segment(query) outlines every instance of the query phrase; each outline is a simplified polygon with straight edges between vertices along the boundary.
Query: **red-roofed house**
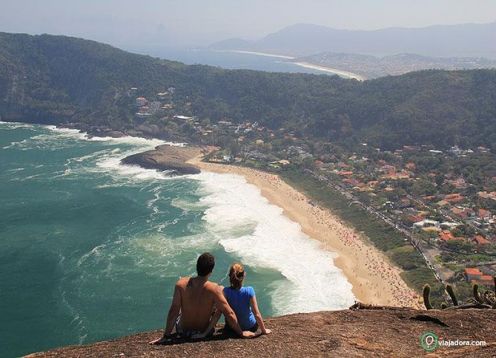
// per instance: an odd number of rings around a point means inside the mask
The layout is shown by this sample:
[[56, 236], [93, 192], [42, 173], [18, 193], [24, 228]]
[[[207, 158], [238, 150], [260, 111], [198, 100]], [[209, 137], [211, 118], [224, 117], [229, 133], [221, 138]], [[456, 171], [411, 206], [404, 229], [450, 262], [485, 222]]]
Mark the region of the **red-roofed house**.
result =
[[493, 277], [489, 275], [482, 275], [477, 281], [481, 284], [485, 286], [494, 286], [495, 283]]
[[482, 276], [482, 272], [477, 268], [465, 268], [464, 272], [468, 281], [477, 280]]
[[443, 199], [449, 203], [457, 203], [464, 200], [464, 198], [461, 194], [457, 193], [453, 193], [455, 194], [447, 194]]
[[487, 218], [491, 218], [492, 215], [490, 211], [482, 208], [478, 209], [478, 213], [479, 218], [485, 219]]
[[412, 224], [416, 222], [419, 222], [423, 220], [424, 218], [424, 216], [417, 214], [415, 215], [409, 215], [405, 217], [406, 221]]
[[476, 235], [473, 239], [474, 242], [478, 245], [483, 245], [490, 244], [490, 241], [485, 238], [481, 235]]
[[496, 192], [489, 192], [483, 191], [485, 192], [478, 192], [477, 195], [482, 198], [487, 199], [489, 199], [496, 200]]
[[455, 238], [451, 232], [446, 230], [444, 230], [439, 233], [439, 239], [444, 242], [449, 242], [447, 241], [455, 240]]
[[449, 202], [446, 200], [441, 200], [437, 202], [436, 205], [440, 206], [441, 207], [449, 205]]
[[359, 182], [361, 181], [356, 180], [358, 179], [350, 178], [346, 178], [342, 180], [344, 184], [345, 183], [348, 184], [352, 186], [356, 186], [361, 183]]
[[473, 209], [469, 208], [463, 208], [455, 207], [451, 209], [452, 213], [458, 216], [463, 219], [466, 219], [474, 215], [474, 213]]

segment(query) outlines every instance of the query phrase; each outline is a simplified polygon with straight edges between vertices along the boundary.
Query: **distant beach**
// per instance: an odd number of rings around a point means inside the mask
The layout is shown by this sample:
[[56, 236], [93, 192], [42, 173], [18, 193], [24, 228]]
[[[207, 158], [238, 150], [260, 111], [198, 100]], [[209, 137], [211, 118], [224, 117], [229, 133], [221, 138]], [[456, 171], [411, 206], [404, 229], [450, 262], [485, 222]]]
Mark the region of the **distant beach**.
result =
[[274, 54], [262, 52], [253, 51], [235, 50], [217, 50], [217, 52], [227, 52], [243, 54], [249, 54], [253, 55], [269, 57], [280, 58], [291, 60], [293, 60], [296, 58], [291, 56]]
[[261, 190], [261, 194], [273, 204], [282, 208], [286, 216], [301, 225], [303, 232], [312, 238], [320, 241], [324, 249], [337, 253], [338, 257], [334, 259], [335, 265], [341, 269], [353, 287], [352, 292], [360, 302], [377, 305], [419, 307], [419, 296], [405, 284], [400, 275], [402, 271], [390, 263], [386, 256], [352, 229], [348, 227], [328, 210], [312, 204], [307, 197], [282, 180], [276, 175], [244, 167], [202, 162], [200, 155], [187, 162], [207, 171], [229, 174], [236, 174], [245, 177], [247, 182], [256, 186]]
[[253, 51], [235, 50], [217, 50], [217, 52], [227, 52], [243, 54], [249, 54], [259, 56], [271, 57], [285, 59], [298, 66], [309, 69], [314, 70], [335, 74], [346, 78], [355, 79], [359, 81], [363, 81], [367, 79], [366, 78], [358, 74], [325, 66], [313, 64], [308, 62], [293, 61], [297, 58], [291, 56], [274, 54], [262, 52]]
[[313, 63], [303, 62], [292, 62], [297, 65], [305, 68], [317, 70], [336, 74], [342, 77], [350, 78], [351, 79], [355, 79], [359, 81], [364, 81], [366, 78], [357, 74], [350, 72], [336, 69], [324, 66], [312, 64]]

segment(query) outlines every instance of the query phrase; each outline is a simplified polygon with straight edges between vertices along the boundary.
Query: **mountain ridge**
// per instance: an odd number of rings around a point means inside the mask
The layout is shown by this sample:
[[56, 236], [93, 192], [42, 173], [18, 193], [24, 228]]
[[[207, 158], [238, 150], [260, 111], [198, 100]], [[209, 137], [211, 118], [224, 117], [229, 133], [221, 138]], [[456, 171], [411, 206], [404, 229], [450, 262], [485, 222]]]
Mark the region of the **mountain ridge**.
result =
[[[323, 52], [337, 52], [356, 53], [382, 56], [405, 52], [415, 53], [426, 56], [445, 57], [464, 57], [468, 56], [485, 57], [496, 59], [496, 45], [493, 40], [496, 36], [496, 22], [481, 24], [438, 25], [418, 28], [393, 27], [373, 30], [353, 30], [335, 29], [327, 26], [308, 24], [297, 24], [289, 26], [255, 41], [242, 40], [245, 44], [243, 50], [266, 51], [274, 51], [280, 54], [286, 54], [298, 56], [305, 56]], [[210, 46], [216, 49], [235, 49], [233, 48], [226, 48], [224, 44], [217, 42]]]

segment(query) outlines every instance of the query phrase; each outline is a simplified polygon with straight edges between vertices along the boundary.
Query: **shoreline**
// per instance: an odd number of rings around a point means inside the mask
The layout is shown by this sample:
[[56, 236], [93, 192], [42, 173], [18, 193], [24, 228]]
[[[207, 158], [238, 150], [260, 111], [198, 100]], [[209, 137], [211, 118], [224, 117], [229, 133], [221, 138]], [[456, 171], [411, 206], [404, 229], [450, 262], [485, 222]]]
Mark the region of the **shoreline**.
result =
[[307, 62], [292, 62], [292, 63], [301, 67], [331, 73], [350, 79], [354, 79], [360, 81], [364, 81], [367, 79], [362, 76], [351, 72], [340, 70], [329, 67], [318, 65]]
[[300, 67], [333, 74], [346, 78], [351, 79], [355, 79], [359, 81], [365, 81], [366, 78], [358, 74], [343, 70], [336, 69], [334, 68], [311, 63], [302, 61], [294, 61], [298, 59], [292, 56], [272, 54], [263, 52], [252, 51], [238, 50], [215, 50], [218, 52], [226, 52], [244, 54], [260, 56], [269, 57], [279, 58], [289, 60], [288, 63], [291, 63]]
[[[191, 145], [183, 147], [175, 147], [178, 151], [173, 152], [177, 157], [177, 162], [202, 170], [223, 174], [233, 174], [242, 176], [250, 184], [255, 185], [270, 203], [283, 209], [283, 214], [291, 220], [299, 224], [303, 232], [311, 238], [320, 242], [323, 249], [338, 255], [333, 261], [336, 267], [340, 269], [353, 288], [352, 293], [361, 303], [384, 306], [423, 308], [419, 301], [419, 295], [409, 288], [400, 276], [401, 270], [389, 262], [385, 254], [368, 242], [366, 238], [356, 232], [328, 210], [312, 204], [306, 196], [285, 182], [277, 175], [246, 167], [204, 162], [202, 160], [205, 154], [211, 151], [212, 147], [203, 147]], [[158, 145], [155, 150], [138, 153], [138, 155], [147, 154], [154, 164], [146, 169], [164, 170], [159, 166], [170, 159], [164, 151], [169, 145]], [[131, 164], [141, 166], [139, 162]]]
[[223, 174], [231, 174], [243, 176], [248, 183], [256, 186], [270, 203], [283, 209], [284, 215], [301, 226], [302, 231], [311, 238], [320, 242], [322, 248], [338, 255], [333, 261], [335, 266], [340, 269], [352, 287], [352, 292], [356, 299], [362, 303], [383, 306], [408, 307], [421, 308], [418, 294], [408, 287], [400, 276], [401, 270], [390, 263], [387, 257], [359, 234], [345, 224], [328, 210], [310, 203], [309, 199], [276, 175], [245, 167], [205, 162], [202, 161], [203, 155], [199, 155], [186, 162], [203, 170]]
[[237, 50], [214, 50], [217, 52], [226, 52], [244, 54], [245, 54], [268, 57], [281, 58], [290, 60], [294, 60], [296, 58], [291, 56], [274, 54], [262, 52], [253, 51]]

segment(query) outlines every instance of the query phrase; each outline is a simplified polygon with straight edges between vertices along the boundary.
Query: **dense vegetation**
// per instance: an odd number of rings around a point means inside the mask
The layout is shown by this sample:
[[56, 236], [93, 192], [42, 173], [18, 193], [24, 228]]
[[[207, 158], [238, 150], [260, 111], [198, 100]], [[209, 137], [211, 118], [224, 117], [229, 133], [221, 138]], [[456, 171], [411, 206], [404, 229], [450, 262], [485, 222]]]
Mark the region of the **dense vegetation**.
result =
[[393, 149], [404, 145], [425, 144], [443, 148], [456, 144], [462, 147], [486, 146], [496, 151], [496, 70], [452, 71], [422, 71], [396, 77], [387, 77], [362, 83], [324, 75], [286, 74], [238, 70], [226, 70], [205, 66], [187, 66], [182, 64], [129, 53], [95, 42], [66, 37], [44, 35], [38, 36], [0, 33], [0, 115], [3, 119], [45, 122], [82, 122], [108, 126], [115, 129], [130, 128], [135, 124], [133, 114], [123, 103], [130, 87], [138, 87], [143, 94], [152, 96], [170, 86], [176, 87], [176, 107], [190, 101], [190, 112], [202, 119], [208, 119], [213, 122], [223, 119], [239, 122], [247, 120], [256, 121], [270, 128], [285, 128], [293, 131], [298, 135], [351, 143], [364, 142], [386, 149]]

